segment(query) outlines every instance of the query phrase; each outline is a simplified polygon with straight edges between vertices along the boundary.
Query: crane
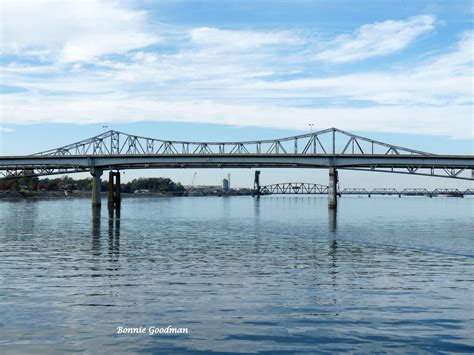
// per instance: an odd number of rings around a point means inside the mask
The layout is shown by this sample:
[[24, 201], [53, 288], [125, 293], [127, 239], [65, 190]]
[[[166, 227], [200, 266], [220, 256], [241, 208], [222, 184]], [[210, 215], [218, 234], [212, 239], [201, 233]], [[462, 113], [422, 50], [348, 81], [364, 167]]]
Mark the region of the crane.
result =
[[194, 195], [193, 194], [193, 190], [192, 192], [194, 186], [197, 173], [198, 172], [194, 172], [191, 183], [188, 187], [186, 193], [185, 191], [185, 195], [190, 196]]
[[197, 173], [198, 172], [194, 172], [192, 180], [190, 185], [189, 188], [192, 188], [194, 185]]

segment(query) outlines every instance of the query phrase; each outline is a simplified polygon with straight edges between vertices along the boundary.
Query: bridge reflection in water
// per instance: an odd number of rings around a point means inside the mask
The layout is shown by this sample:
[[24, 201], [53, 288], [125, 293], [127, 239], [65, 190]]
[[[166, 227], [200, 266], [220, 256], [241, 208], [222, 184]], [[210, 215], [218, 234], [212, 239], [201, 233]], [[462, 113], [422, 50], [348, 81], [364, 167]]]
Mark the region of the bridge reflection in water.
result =
[[[121, 219], [121, 207], [109, 207], [107, 210], [107, 222], [108, 252], [110, 259], [109, 261], [115, 262], [119, 260], [120, 252]], [[101, 213], [102, 211], [100, 207], [92, 207], [91, 212], [91, 255], [94, 257], [99, 257], [102, 253], [101, 249], [102, 233], [101, 222], [103, 217]], [[335, 233], [337, 229], [337, 209], [327, 209], [327, 227], [329, 232]], [[256, 223], [257, 231], [260, 231], [260, 216], [262, 207], [259, 199], [255, 198], [254, 201], [254, 215], [256, 219]], [[229, 213], [227, 217], [231, 217]]]
[[328, 223], [329, 231], [334, 233], [337, 229], [337, 209], [328, 209]]
[[[120, 206], [115, 208], [109, 205], [108, 212], [108, 253], [111, 261], [118, 261], [120, 250], [120, 220], [121, 210]], [[101, 256], [101, 208], [97, 206], [93, 206], [92, 209], [92, 247], [91, 245], [92, 256]]]

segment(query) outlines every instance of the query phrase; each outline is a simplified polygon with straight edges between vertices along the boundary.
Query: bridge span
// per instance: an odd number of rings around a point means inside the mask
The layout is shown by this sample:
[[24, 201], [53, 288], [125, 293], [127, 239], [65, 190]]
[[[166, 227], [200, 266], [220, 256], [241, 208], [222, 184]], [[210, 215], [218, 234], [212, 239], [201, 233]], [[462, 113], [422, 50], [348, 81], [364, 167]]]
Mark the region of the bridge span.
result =
[[[469, 189], [461, 190], [454, 188], [439, 188], [431, 190], [423, 188], [406, 188], [402, 189], [388, 188], [376, 188], [372, 189], [358, 188], [347, 188], [341, 189], [337, 188], [337, 196], [348, 195], [365, 195], [369, 197], [373, 195], [398, 195], [399, 197], [404, 196], [423, 196], [432, 197], [441, 196], [462, 197], [470, 195], [474, 195], [474, 189]], [[255, 186], [255, 194], [259, 196], [272, 195], [326, 195], [330, 186], [312, 183], [292, 182], [288, 182], [286, 183], [279, 183], [262, 186]]]
[[[235, 142], [200, 142], [156, 139], [127, 134], [112, 130], [91, 138], [57, 148], [26, 156], [0, 156], [0, 175], [4, 178], [13, 178], [82, 172], [90, 172], [93, 177], [93, 205], [100, 205], [100, 180], [104, 170], [146, 169], [157, 168], [169, 169], [224, 168], [308, 168], [329, 169], [328, 203], [330, 207], [337, 207], [337, 195], [338, 169], [342, 169], [440, 177], [468, 180], [474, 180], [474, 155], [439, 155], [390, 144], [357, 135], [335, 128], [331, 128], [312, 133], [276, 139]], [[112, 187], [110, 191], [114, 194], [108, 201], [119, 201], [119, 191]], [[110, 175], [111, 179], [118, 181], [115, 173]]]

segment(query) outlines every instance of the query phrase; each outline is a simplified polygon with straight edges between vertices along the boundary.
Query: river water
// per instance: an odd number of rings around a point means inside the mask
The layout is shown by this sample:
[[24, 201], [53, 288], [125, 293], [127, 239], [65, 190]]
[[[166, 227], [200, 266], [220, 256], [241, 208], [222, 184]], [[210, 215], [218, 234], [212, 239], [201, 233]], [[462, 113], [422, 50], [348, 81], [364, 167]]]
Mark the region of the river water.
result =
[[[326, 198], [322, 196], [265, 196], [258, 200], [251, 197], [124, 198], [119, 215], [110, 216], [106, 205], [95, 216], [88, 199], [77, 199], [0, 201], [0, 352], [36, 353], [77, 351], [93, 353], [168, 352], [319, 352], [443, 352], [474, 352], [474, 303], [473, 280], [474, 198], [376, 197], [341, 197], [337, 214], [328, 211]], [[149, 334], [149, 327], [164, 328], [187, 328], [188, 334]], [[145, 334], [117, 334], [117, 327], [145, 328]]]

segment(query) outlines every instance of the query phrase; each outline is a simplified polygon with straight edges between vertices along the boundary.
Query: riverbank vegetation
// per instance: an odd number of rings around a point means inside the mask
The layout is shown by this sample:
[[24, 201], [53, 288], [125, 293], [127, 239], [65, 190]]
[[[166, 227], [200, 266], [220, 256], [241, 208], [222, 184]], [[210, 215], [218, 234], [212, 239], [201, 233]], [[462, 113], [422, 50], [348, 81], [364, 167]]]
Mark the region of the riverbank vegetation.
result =
[[[40, 179], [36, 177], [25, 178], [6, 180], [0, 180], [0, 191], [20, 191], [24, 190], [29, 191], [91, 191], [92, 185], [92, 178], [76, 179], [66, 176], [58, 178], [48, 178]], [[179, 183], [177, 183], [168, 178], [159, 177], [157, 178], [138, 178], [126, 183], [121, 183], [121, 190], [125, 193], [133, 193], [136, 191], [143, 191], [169, 193], [182, 193], [186, 189]], [[101, 191], [108, 191], [108, 182], [104, 179], [102, 182]]]

